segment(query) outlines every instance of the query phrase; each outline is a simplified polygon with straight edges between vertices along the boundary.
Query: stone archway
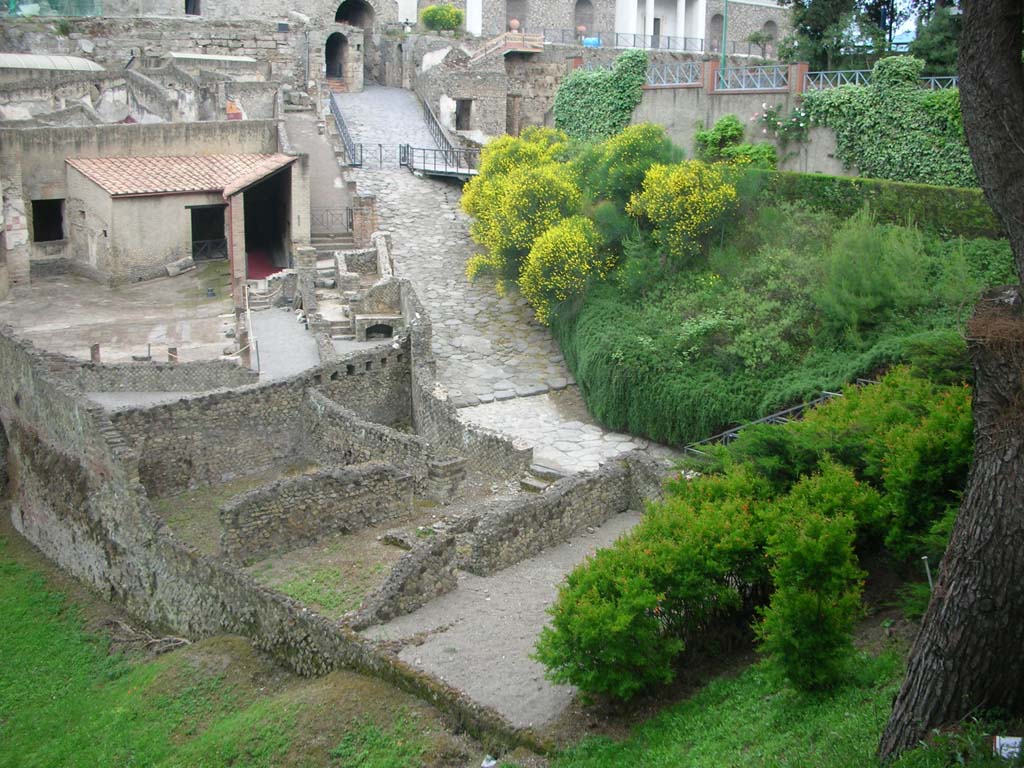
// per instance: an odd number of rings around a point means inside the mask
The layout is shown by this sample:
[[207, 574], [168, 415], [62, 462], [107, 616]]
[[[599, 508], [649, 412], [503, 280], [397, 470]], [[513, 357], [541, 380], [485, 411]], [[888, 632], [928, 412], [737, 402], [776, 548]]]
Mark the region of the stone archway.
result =
[[528, 0], [506, 0], [506, 29], [510, 28], [510, 23], [514, 20], [518, 21], [518, 30], [523, 31], [527, 30], [529, 5]]
[[574, 27], [578, 33], [581, 28], [587, 33], [594, 32], [594, 7], [591, 0], [577, 0], [574, 13]]
[[376, 16], [376, 12], [373, 6], [365, 0], [345, 0], [338, 6], [335, 17], [335, 22], [342, 23], [368, 30], [373, 28]]
[[709, 42], [710, 46], [709, 50], [714, 51], [720, 51], [722, 43], [723, 21], [723, 16], [720, 14], [715, 14], [710, 18], [709, 29]]
[[348, 38], [340, 32], [333, 32], [327, 39], [325, 45], [325, 70], [327, 79], [342, 79], [345, 75], [348, 52]]

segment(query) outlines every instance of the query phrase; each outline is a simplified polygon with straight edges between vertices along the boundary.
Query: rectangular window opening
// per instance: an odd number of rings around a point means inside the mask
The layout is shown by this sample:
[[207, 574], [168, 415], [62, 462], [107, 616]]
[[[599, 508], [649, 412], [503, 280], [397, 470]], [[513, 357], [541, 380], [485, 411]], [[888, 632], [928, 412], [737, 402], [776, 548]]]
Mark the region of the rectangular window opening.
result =
[[473, 100], [469, 99], [456, 99], [456, 130], [461, 131], [466, 131], [470, 130], [472, 113], [472, 108]]
[[201, 15], [201, 9], [200, 0], [185, 0], [185, 15]]

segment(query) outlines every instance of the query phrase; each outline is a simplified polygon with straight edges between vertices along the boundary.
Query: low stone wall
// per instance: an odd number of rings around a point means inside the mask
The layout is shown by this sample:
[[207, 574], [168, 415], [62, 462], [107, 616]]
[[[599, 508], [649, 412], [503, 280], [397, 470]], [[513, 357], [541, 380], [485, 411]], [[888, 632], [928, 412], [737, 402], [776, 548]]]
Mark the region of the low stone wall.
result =
[[456, 537], [449, 535], [441, 535], [420, 544], [404, 556], [392, 570], [384, 584], [375, 592], [367, 598], [350, 624], [358, 630], [413, 612], [438, 597], [454, 590], [457, 586], [456, 567]]
[[74, 381], [81, 390], [88, 392], [114, 392], [137, 391], [172, 392], [199, 392], [216, 389], [244, 386], [256, 383], [259, 377], [255, 371], [231, 361], [196, 361], [181, 363], [140, 363], [106, 364], [81, 363]]
[[368, 463], [284, 479], [234, 497], [222, 506], [219, 513], [222, 526], [221, 553], [230, 560], [246, 564], [270, 555], [313, 544], [329, 535], [360, 530], [411, 511], [413, 498], [413, 484], [410, 476], [389, 465], [378, 463]]
[[507, 505], [490, 507], [482, 513], [473, 528], [468, 552], [460, 556], [461, 567], [476, 575], [486, 575], [505, 568], [566, 541], [589, 526], [599, 526], [614, 515], [632, 509], [642, 509], [646, 499], [655, 498], [659, 492], [662, 474], [654, 464], [639, 453], [628, 458], [609, 463], [596, 472], [584, 473], [559, 480], [539, 495], [523, 497]]
[[377, 460], [393, 465], [410, 476], [418, 492], [427, 480], [433, 452], [426, 440], [361, 418], [352, 411], [320, 392], [311, 391], [308, 398], [306, 431], [311, 441], [310, 453], [319, 464], [349, 465]]

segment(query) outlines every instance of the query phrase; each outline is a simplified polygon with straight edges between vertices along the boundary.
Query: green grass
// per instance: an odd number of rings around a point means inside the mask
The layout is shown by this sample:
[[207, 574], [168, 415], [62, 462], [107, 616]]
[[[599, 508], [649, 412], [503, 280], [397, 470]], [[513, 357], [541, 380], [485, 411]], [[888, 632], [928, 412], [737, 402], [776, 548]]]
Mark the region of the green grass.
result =
[[[853, 680], [838, 690], [817, 694], [802, 693], [787, 685], [771, 662], [762, 661], [734, 677], [716, 679], [694, 697], [668, 709], [636, 729], [628, 739], [620, 742], [604, 737], [587, 738], [552, 762], [552, 768], [608, 768], [623, 766], [650, 768], [880, 768], [874, 752], [902, 677], [902, 657], [892, 650], [875, 657], [861, 654], [853, 661]], [[996, 766], [1020, 765], [990, 758], [984, 727], [971, 724], [960, 735], [939, 738], [930, 748], [913, 750], [891, 765], [895, 768], [938, 768], [949, 765]]]
[[306, 573], [299, 577], [280, 584], [277, 588], [282, 593], [331, 615], [339, 615], [358, 608], [385, 568], [384, 564], [376, 564], [359, 574], [345, 571], [336, 567], [317, 568]]
[[[312, 681], [293, 677], [253, 651], [245, 639], [232, 637], [211, 638], [152, 660], [109, 653], [109, 641], [82, 628], [85, 614], [49, 585], [24, 543], [0, 531], [0, 768], [48, 768], [166, 766], [269, 768], [279, 766], [388, 766], [465, 764], [468, 759], [446, 731], [435, 710], [377, 680], [341, 671]], [[91, 612], [102, 612], [102, 603], [90, 597]]]

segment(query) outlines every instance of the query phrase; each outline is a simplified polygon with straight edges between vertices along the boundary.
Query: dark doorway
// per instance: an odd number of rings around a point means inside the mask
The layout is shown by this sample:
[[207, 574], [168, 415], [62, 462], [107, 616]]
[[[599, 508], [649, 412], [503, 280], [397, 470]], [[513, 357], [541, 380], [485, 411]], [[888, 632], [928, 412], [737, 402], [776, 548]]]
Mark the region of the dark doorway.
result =
[[262, 180], [244, 192], [244, 213], [246, 264], [247, 279], [260, 279], [290, 266], [290, 233], [291, 207], [290, 202], [291, 174], [290, 167]]
[[32, 200], [33, 242], [43, 242], [64, 240], [63, 216], [63, 199]]
[[364, 0], [344, 0], [336, 11], [335, 21], [339, 23], [345, 23], [365, 29], [372, 29], [375, 18], [375, 12], [372, 6]]
[[661, 34], [662, 22], [661, 18], [656, 17], [653, 20], [652, 37], [651, 48], [659, 48], [659, 39]]
[[348, 42], [346, 36], [337, 32], [331, 34], [327, 39], [325, 47], [326, 71], [326, 77], [330, 79], [341, 79], [344, 75], [344, 64], [348, 49]]
[[574, 14], [576, 31], [580, 33], [581, 27], [583, 32], [594, 32], [594, 8], [591, 0], [577, 0]]
[[227, 243], [225, 235], [225, 220], [224, 216], [225, 206], [220, 205], [191, 207], [192, 257], [196, 261], [227, 258]]
[[200, 0], [185, 0], [185, 15], [201, 15], [201, 7]]
[[457, 131], [466, 131], [471, 130], [472, 105], [473, 101], [469, 99], [458, 99], [456, 102], [456, 115], [455, 126]]
[[388, 339], [393, 337], [393, 330], [392, 326], [385, 324], [377, 324], [368, 327], [366, 331], [366, 338], [368, 341], [373, 340]]

